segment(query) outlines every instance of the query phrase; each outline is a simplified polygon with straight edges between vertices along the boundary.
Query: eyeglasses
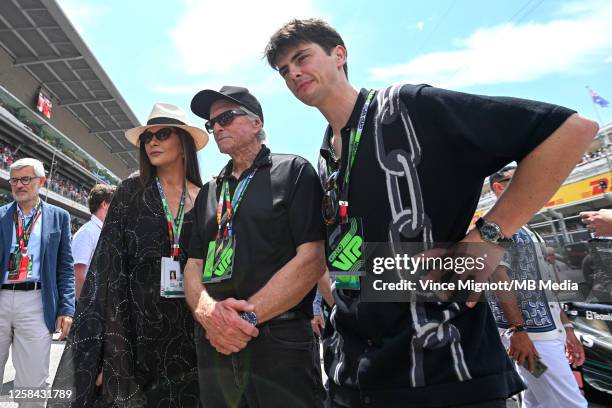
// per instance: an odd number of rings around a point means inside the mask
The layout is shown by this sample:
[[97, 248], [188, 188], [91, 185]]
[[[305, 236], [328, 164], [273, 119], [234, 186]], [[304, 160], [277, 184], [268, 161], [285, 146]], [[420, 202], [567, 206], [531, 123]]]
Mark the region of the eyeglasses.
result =
[[211, 119], [205, 123], [205, 127], [208, 132], [213, 133], [215, 123], [217, 123], [221, 126], [226, 126], [232, 123], [235, 117], [248, 115], [247, 113], [241, 110], [235, 110], [229, 110], [222, 113]]
[[31, 181], [41, 177], [33, 176], [24, 176], [19, 178], [15, 177], [11, 177], [9, 180], [10, 185], [14, 186], [18, 184], [18, 182], [21, 182], [23, 186], [28, 185], [29, 185]]
[[339, 169], [330, 174], [326, 181], [325, 186], [324, 194], [322, 202], [322, 215], [325, 223], [328, 225], [334, 224], [336, 222], [339, 206], [338, 188], [337, 181], [339, 173]]
[[167, 127], [160, 129], [154, 133], [148, 130], [141, 133], [139, 137], [140, 143], [144, 143], [145, 145], [150, 143], [154, 136], [158, 141], [163, 141], [168, 139], [173, 132], [172, 128]]

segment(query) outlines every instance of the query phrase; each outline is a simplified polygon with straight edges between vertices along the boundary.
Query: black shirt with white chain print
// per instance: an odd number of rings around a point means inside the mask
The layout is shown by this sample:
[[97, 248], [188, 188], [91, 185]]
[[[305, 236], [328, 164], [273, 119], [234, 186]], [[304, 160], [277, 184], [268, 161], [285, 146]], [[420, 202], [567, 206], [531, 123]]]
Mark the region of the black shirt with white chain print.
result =
[[[403, 241], [458, 242], [464, 237], [476, 208], [485, 177], [514, 160], [519, 162], [552, 133], [574, 112], [560, 106], [514, 98], [481, 96], [450, 91], [423, 85], [402, 85], [378, 91], [368, 111], [364, 132], [350, 177], [349, 217], [362, 217], [365, 242]], [[331, 314], [332, 324], [326, 327], [325, 367], [329, 378], [331, 396], [336, 403], [347, 405], [438, 407], [504, 398], [523, 390], [523, 385], [501, 343], [495, 322], [486, 302], [481, 302], [473, 309], [454, 303], [370, 303], [360, 301], [360, 292], [344, 290], [335, 292], [336, 304]], [[341, 185], [347, 162], [350, 128], [356, 128], [368, 91], [362, 88], [349, 120], [342, 130], [342, 150], [339, 181]], [[334, 167], [330, 143], [331, 130], [328, 126], [321, 149], [319, 173], [323, 186], [328, 178], [328, 166]]]

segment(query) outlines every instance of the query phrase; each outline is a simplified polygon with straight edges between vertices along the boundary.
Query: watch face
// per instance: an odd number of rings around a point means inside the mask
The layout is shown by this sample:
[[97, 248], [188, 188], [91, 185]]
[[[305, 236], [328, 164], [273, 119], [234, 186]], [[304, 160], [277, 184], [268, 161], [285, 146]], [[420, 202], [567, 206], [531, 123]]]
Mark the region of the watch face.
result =
[[257, 324], [257, 317], [255, 313], [253, 312], [243, 312], [242, 314], [241, 312], [241, 317], [248, 322], [254, 326], [258, 325]]
[[480, 229], [480, 230], [483, 240], [488, 241], [496, 241], [499, 239], [499, 235], [497, 229], [493, 226], [489, 224], [484, 224]]

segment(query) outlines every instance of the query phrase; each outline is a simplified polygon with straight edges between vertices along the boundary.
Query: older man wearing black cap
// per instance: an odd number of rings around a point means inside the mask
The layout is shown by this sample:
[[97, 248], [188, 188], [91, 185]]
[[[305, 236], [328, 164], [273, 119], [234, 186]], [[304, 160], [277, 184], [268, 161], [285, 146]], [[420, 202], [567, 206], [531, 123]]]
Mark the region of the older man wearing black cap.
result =
[[274, 154], [264, 145], [263, 113], [258, 100], [243, 87], [225, 86], [219, 91], [203, 90], [192, 99], [191, 108], [194, 113], [207, 120], [206, 129], [213, 134], [220, 151], [232, 158], [218, 176], [203, 187], [198, 196], [194, 208], [194, 227], [185, 274], [185, 289], [187, 301], [200, 325], [196, 325], [196, 340], [202, 404], [207, 407], [241, 406], [258, 407], [317, 407], [322, 405], [317, 350], [309, 321], [312, 317], [313, 286], [325, 271], [323, 242], [324, 230], [320, 215], [322, 192], [315, 170], [305, 159], [294, 155]]

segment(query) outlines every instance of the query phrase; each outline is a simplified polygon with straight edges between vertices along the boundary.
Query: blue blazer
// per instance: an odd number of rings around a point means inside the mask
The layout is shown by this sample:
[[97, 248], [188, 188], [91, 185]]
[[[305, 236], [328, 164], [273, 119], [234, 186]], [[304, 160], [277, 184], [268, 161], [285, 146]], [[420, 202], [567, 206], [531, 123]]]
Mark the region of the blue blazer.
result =
[[[60, 315], [74, 316], [75, 307], [75, 289], [73, 260], [71, 248], [70, 214], [65, 210], [42, 201], [42, 212], [41, 263], [40, 278], [42, 285], [42, 294], [44, 317], [45, 322], [50, 332], [54, 332], [56, 319]], [[16, 210], [16, 202], [0, 207], [0, 277], [7, 271], [13, 235], [13, 215]]]

